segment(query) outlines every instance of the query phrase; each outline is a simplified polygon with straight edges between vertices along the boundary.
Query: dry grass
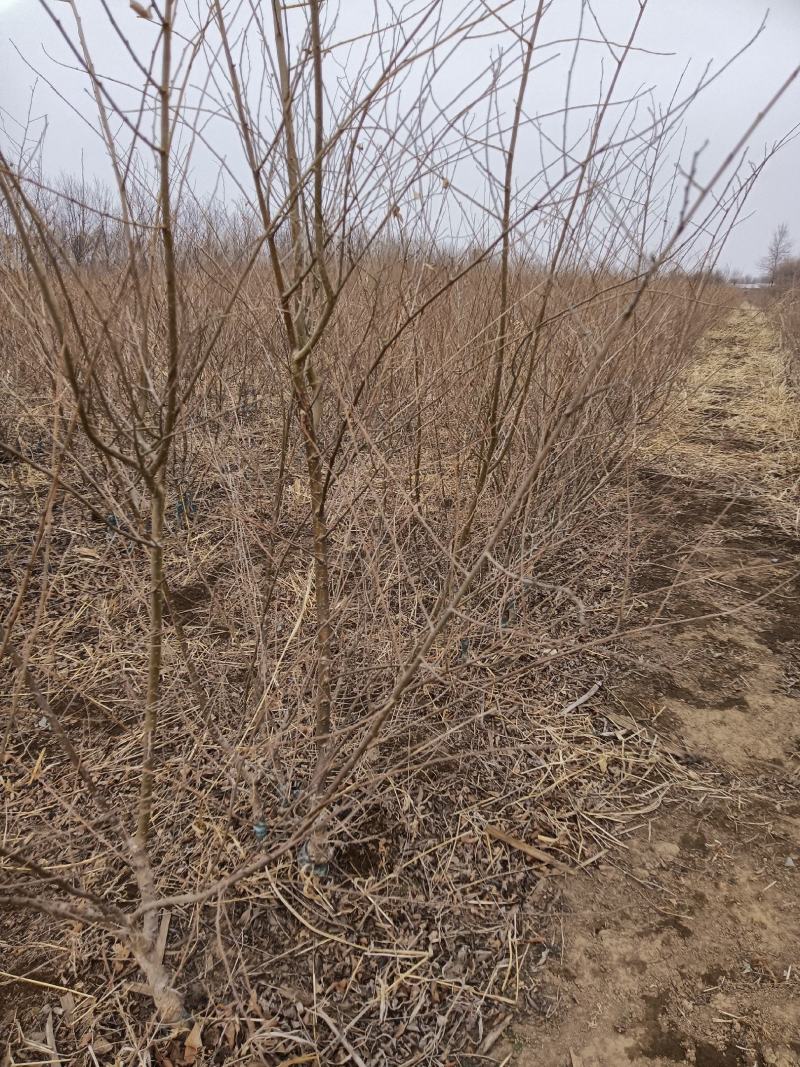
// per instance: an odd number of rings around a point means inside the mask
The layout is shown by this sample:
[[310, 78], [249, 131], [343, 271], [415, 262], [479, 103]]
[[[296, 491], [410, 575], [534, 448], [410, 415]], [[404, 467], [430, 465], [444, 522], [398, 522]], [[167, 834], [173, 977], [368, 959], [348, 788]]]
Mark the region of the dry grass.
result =
[[[714, 327], [699, 348], [697, 362], [687, 381], [673, 415], [650, 444], [652, 454], [664, 468], [686, 476], [702, 476], [710, 470], [730, 490], [769, 509], [788, 531], [797, 532], [798, 514], [796, 500], [797, 480], [800, 475], [800, 421], [796, 395], [791, 379], [791, 364], [778, 332], [764, 313], [747, 305], [726, 322]], [[733, 392], [738, 400], [732, 410], [725, 403]], [[743, 467], [739, 448], [748, 451], [748, 464]], [[732, 445], [728, 449], [719, 448], [720, 434]]]
[[778, 299], [771, 301], [772, 318], [781, 334], [786, 350], [789, 355], [789, 373], [793, 386], [797, 389], [800, 371], [800, 292], [794, 284], [786, 290], [779, 291]]

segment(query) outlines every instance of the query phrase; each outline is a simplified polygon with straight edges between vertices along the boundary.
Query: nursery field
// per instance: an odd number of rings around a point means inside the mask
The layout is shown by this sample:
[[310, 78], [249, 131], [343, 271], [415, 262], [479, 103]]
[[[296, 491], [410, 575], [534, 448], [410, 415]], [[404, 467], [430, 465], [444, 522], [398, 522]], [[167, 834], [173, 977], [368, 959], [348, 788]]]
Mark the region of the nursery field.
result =
[[[784, 1067], [799, 1064], [797, 871], [800, 864], [798, 302], [788, 223], [775, 229], [762, 283], [745, 291], [723, 257], [754, 228], [750, 196], [797, 131], [779, 124], [800, 79], [796, 58], [747, 109], [724, 96], [768, 29], [754, 26], [712, 63], [663, 48], [656, 22], [666, 5], [462, 0], [143, 3], [43, 2], [24, 14], [37, 57], [6, 49], [21, 85], [0, 113], [0, 1067], [491, 1066]], [[703, 103], [726, 99], [725, 123], [711, 121]]]

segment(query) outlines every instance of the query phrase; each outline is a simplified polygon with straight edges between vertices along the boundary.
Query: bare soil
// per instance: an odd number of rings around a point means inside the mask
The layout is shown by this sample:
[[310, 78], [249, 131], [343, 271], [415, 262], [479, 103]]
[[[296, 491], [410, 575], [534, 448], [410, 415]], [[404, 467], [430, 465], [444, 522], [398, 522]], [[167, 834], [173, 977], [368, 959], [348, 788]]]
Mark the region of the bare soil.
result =
[[706, 1067], [788, 1067], [800, 1064], [800, 583], [798, 576], [796, 400], [787, 384], [783, 355], [762, 314], [747, 306], [711, 337], [673, 425], [643, 460], [639, 475], [638, 511], [648, 528], [648, 553], [636, 588], [640, 607], [661, 620], [691, 619], [687, 622], [647, 633], [631, 647], [635, 663], [612, 695], [618, 712], [645, 723], [695, 771], [699, 788], [692, 798], [644, 820], [600, 866], [568, 880], [557, 905], [562, 933], [550, 971], [544, 1016], [517, 1024], [505, 1050], [509, 1061], [527, 1067], [663, 1067], [680, 1062]]

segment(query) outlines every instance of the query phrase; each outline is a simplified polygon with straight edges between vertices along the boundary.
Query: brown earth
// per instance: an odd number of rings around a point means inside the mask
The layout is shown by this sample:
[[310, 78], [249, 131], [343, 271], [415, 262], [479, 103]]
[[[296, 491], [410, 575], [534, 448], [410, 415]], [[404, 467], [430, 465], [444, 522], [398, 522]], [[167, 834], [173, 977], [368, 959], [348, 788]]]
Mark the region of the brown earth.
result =
[[624, 841], [626, 849], [596, 869], [568, 880], [559, 905], [562, 934], [546, 997], [550, 1019], [517, 1024], [504, 1060], [525, 1067], [664, 1067], [681, 1062], [703, 1067], [787, 1067], [800, 1064], [800, 579], [798, 575], [798, 403], [786, 381], [785, 358], [762, 313], [746, 306], [710, 338], [673, 424], [642, 460], [638, 508], [648, 528], [648, 555], [636, 590], [640, 607], [661, 618], [695, 620], [645, 634], [632, 648], [635, 664], [613, 694], [616, 710], [645, 724], [695, 769], [697, 788], [686, 801], [642, 823]]

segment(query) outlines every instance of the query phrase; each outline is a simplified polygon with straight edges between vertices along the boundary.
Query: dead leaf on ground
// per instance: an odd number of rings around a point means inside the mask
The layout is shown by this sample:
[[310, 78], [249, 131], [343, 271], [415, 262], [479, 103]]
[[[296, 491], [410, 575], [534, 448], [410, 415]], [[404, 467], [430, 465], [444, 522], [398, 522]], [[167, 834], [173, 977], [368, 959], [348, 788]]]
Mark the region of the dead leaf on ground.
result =
[[189, 1065], [194, 1064], [199, 1053], [203, 1049], [202, 1036], [202, 1025], [197, 1021], [185, 1039], [183, 1057], [185, 1064]]

